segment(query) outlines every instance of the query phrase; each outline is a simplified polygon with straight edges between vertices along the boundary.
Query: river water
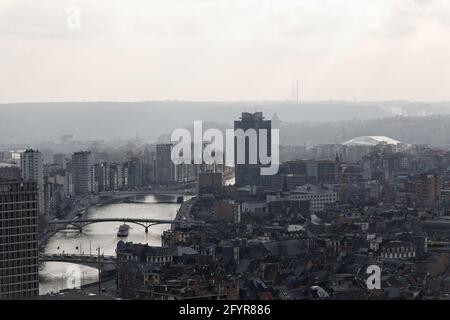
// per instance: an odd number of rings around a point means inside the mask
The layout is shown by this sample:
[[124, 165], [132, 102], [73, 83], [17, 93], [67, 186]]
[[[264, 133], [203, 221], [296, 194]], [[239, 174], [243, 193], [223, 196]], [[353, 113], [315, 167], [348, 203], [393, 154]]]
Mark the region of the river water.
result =
[[[121, 223], [114, 223], [106, 222], [86, 226], [81, 234], [77, 231], [60, 231], [47, 241], [45, 252], [51, 254], [97, 254], [97, 248], [100, 247], [100, 253], [106, 255], [115, 255], [116, 243], [122, 239], [117, 237], [117, 232]], [[176, 201], [176, 196], [147, 195], [134, 198], [140, 203], [119, 203], [92, 207], [84, 214], [83, 218], [140, 218], [173, 219], [180, 205]], [[66, 288], [68, 263], [52, 262], [45, 262], [40, 267], [40, 295], [45, 294]], [[171, 225], [156, 225], [149, 228], [148, 234], [144, 233], [144, 227], [130, 223], [129, 236], [123, 240], [138, 243], [147, 243], [154, 246], [161, 246], [161, 233], [169, 229]], [[81, 275], [81, 284], [93, 282], [97, 280], [98, 273], [96, 269], [80, 265]]]

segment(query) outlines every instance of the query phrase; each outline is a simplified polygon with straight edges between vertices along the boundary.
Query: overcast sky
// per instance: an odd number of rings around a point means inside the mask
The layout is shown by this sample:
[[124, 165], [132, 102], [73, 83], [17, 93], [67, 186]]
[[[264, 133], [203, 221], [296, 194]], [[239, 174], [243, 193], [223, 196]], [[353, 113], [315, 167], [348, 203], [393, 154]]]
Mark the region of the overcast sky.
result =
[[[177, 99], [182, 100], [284, 100], [292, 98], [294, 78], [299, 78], [302, 99], [311, 100], [343, 99], [348, 100], [388, 100], [397, 99], [429, 101], [450, 100], [450, 0], [171, 0], [0, 0], [0, 102], [115, 100], [124, 101]], [[74, 17], [71, 5], [77, 5], [81, 13], [81, 29], [73, 29]]]

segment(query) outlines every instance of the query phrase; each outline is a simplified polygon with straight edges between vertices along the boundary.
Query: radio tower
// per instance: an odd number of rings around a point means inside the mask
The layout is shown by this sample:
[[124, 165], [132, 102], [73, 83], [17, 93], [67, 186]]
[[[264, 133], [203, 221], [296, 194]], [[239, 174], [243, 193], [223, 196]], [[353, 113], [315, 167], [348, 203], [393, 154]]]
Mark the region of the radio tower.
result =
[[293, 78], [292, 87], [292, 101], [297, 103], [298, 105], [300, 102], [300, 98], [299, 85], [299, 81], [294, 74]]
[[293, 75], [292, 80], [292, 88], [291, 101], [294, 102], [296, 98], [296, 94], [295, 81], [295, 75]]

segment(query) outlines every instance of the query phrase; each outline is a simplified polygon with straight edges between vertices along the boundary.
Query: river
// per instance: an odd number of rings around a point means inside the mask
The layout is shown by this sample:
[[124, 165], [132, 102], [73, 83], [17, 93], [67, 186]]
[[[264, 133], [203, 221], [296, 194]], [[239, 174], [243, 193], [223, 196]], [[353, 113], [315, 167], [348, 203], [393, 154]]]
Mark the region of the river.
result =
[[[60, 231], [47, 241], [45, 252], [52, 254], [96, 254], [99, 246], [101, 254], [114, 256], [117, 243], [121, 239], [116, 236], [120, 223], [113, 223], [108, 222], [89, 225], [84, 228], [82, 233], [75, 231]], [[134, 198], [141, 203], [118, 203], [101, 206], [92, 206], [85, 214], [83, 218], [140, 218], [173, 219], [180, 205], [176, 201], [176, 196], [167, 195], [163, 196], [147, 195]], [[40, 295], [46, 294], [66, 288], [66, 281], [67, 269], [70, 264], [57, 262], [47, 262], [40, 265]], [[144, 233], [144, 228], [138, 225], [130, 224], [129, 236], [123, 240], [139, 243], [147, 243], [154, 246], [161, 246], [161, 233], [170, 228], [170, 225], [156, 225], [149, 228], [148, 234]], [[82, 278], [81, 285], [97, 281], [97, 270], [89, 267], [80, 266]]]

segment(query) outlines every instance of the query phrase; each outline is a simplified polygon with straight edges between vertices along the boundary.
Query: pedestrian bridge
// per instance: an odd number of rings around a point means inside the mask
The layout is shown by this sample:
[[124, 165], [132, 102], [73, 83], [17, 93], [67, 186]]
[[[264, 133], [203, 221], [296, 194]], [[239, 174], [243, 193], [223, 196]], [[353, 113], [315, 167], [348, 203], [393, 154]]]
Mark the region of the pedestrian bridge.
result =
[[113, 222], [127, 223], [140, 225], [145, 228], [145, 232], [148, 233], [148, 228], [154, 225], [162, 224], [181, 225], [187, 226], [194, 225], [204, 225], [204, 221], [188, 220], [178, 220], [156, 219], [127, 218], [110, 218], [88, 219], [84, 219], [80, 219], [66, 220], [58, 220], [50, 221], [48, 225], [63, 225], [67, 226], [63, 229], [70, 230], [77, 230], [82, 232], [82, 228], [88, 225], [96, 223]]

